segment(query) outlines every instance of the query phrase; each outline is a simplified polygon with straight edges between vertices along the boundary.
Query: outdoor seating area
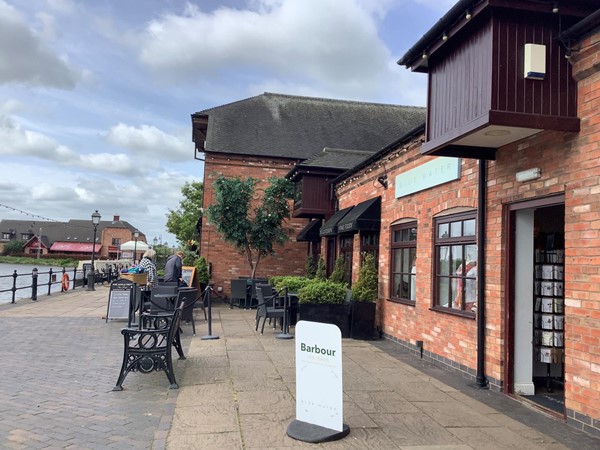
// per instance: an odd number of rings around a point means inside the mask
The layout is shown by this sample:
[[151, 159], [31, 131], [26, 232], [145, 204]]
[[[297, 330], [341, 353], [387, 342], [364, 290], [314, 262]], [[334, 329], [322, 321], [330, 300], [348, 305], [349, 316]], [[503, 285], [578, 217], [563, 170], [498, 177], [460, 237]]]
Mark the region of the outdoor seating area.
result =
[[[255, 328], [255, 311], [229, 307], [228, 303], [215, 296], [212, 307], [213, 331], [220, 339], [207, 341], [192, 335], [182, 322], [181, 346], [186, 359], [179, 359], [174, 352], [172, 363], [177, 389], [172, 389], [161, 371], [151, 373], [129, 372], [122, 383], [123, 391], [111, 392], [120, 369], [123, 341], [120, 332], [124, 322], [98, 320], [106, 312], [106, 288], [93, 291], [77, 290], [52, 296], [37, 302], [26, 301], [0, 307], [0, 314], [6, 333], [0, 373], [6, 381], [0, 391], [7, 411], [0, 419], [0, 448], [39, 447], [67, 448], [77, 442], [79, 447], [158, 448], [295, 448], [301, 444], [286, 435], [285, 431], [295, 414], [295, 339], [281, 340], [275, 332], [256, 333]], [[460, 376], [422, 361], [416, 356], [389, 341], [366, 342], [348, 339], [343, 341], [344, 417], [351, 429], [351, 435], [333, 446], [371, 449], [445, 445], [469, 448], [500, 448], [507, 438], [517, 448], [563, 448], [559, 443], [578, 449], [597, 448], [597, 440], [551, 418], [542, 416], [494, 391], [475, 390]], [[65, 362], [75, 351], [84, 363], [69, 365], [69, 376], [65, 377]], [[28, 328], [33, 317], [41, 325], [34, 338]], [[407, 412], [419, 421], [407, 423], [396, 419]], [[198, 335], [206, 333], [206, 323], [199, 323]], [[15, 417], [19, 417], [19, 429], [30, 430], [19, 434], [15, 427]], [[58, 403], [69, 416], [55, 413]], [[85, 339], [72, 339], [85, 328]], [[52, 352], [39, 342], [52, 342]], [[440, 405], [454, 414], [440, 413]], [[14, 401], [19, 392], [30, 393]]]
[[257, 285], [262, 284], [268, 284], [268, 279], [264, 278], [260, 278], [238, 277], [240, 278], [230, 280], [231, 286], [231, 298], [232, 306], [237, 306], [246, 309], [254, 308], [258, 306]]
[[[113, 390], [123, 390], [122, 385], [128, 373], [137, 372], [146, 374], [156, 371], [162, 371], [166, 374], [172, 389], [178, 389], [172, 362], [172, 349], [175, 348], [181, 360], [185, 359], [180, 336], [182, 332], [181, 322], [189, 322], [192, 327], [192, 335], [196, 335], [194, 308], [201, 296], [197, 288], [183, 287], [178, 287], [176, 283], [162, 283], [148, 291], [144, 286], [140, 296], [141, 300], [138, 304], [135, 300], [136, 295], [130, 296], [130, 314], [138, 315], [136, 324], [130, 316], [128, 327], [121, 330], [124, 340], [123, 359], [117, 382]], [[201, 300], [202, 308], [206, 319], [206, 311]], [[134, 293], [138, 290], [133, 288]]]

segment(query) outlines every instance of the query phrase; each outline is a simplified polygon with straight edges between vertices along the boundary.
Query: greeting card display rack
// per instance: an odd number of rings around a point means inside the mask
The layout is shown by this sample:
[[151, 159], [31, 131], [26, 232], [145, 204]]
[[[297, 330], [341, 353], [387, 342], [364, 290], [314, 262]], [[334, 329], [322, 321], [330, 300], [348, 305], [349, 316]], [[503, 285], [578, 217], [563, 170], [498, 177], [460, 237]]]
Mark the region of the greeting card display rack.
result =
[[537, 360], [547, 365], [546, 386], [548, 392], [552, 392], [554, 383], [563, 383], [562, 375], [560, 381], [552, 377], [552, 365], [561, 364], [561, 375], [564, 374], [563, 366], [564, 362], [564, 249], [554, 250], [535, 250], [534, 278], [534, 350]]

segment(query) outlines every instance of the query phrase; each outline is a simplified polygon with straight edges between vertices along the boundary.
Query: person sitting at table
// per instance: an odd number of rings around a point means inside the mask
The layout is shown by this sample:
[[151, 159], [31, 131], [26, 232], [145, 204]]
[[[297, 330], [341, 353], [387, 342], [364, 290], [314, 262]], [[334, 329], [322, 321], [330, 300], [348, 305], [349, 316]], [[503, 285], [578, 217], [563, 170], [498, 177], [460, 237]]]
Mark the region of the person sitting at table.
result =
[[184, 253], [181, 251], [177, 251], [168, 258], [165, 264], [164, 271], [164, 282], [176, 282], [179, 287], [183, 284], [182, 273], [182, 268]]
[[158, 279], [156, 266], [153, 260], [156, 254], [155, 250], [149, 248], [143, 255], [142, 259], [138, 265], [141, 268], [143, 268], [145, 273], [147, 273], [147, 287], [153, 288], [158, 286]]

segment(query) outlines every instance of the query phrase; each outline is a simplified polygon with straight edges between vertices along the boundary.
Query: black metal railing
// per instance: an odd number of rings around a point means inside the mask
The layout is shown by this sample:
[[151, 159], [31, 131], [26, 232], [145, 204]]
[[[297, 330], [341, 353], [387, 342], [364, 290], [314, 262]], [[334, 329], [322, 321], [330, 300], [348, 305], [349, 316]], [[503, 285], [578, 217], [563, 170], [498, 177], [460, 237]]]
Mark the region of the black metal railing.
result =
[[[82, 287], [87, 285], [88, 279], [86, 272], [86, 268], [80, 271], [76, 268], [70, 269], [63, 267], [62, 270], [55, 271], [51, 268], [47, 271], [39, 271], [36, 267], [30, 272], [20, 274], [15, 269], [12, 275], [0, 275], [0, 278], [12, 278], [12, 287], [0, 290], [0, 294], [2, 293], [11, 292], [11, 304], [15, 303], [17, 291], [24, 290], [31, 290], [31, 300], [37, 301], [38, 291], [47, 286], [47, 296], [52, 295], [52, 286], [57, 285], [61, 285], [60, 293], [80, 286]], [[90, 277], [97, 283], [109, 283], [118, 277], [119, 273], [118, 269], [111, 269], [99, 271], [96, 269], [94, 277]], [[18, 281], [23, 280], [30, 279], [30, 283]], [[56, 276], [60, 273], [60, 277]]]

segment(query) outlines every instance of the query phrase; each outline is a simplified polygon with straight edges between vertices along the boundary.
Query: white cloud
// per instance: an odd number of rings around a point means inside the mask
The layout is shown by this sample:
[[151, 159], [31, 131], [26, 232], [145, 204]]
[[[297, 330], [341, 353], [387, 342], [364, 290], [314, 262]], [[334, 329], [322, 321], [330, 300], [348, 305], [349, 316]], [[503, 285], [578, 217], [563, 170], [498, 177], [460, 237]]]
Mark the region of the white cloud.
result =
[[143, 159], [134, 161], [130, 156], [122, 153], [96, 153], [80, 154], [41, 133], [25, 129], [14, 119], [6, 115], [0, 117], [0, 155], [30, 157], [52, 162], [62, 166], [71, 167], [108, 173], [130, 176], [143, 174], [151, 166], [158, 166], [157, 161]]
[[54, 87], [68, 89], [74, 88], [80, 76], [63, 60], [56, 55], [29, 27], [25, 19], [11, 6], [2, 0], [0, 0], [0, 84], [7, 83], [21, 83], [26, 85]]
[[147, 158], [159, 158], [174, 161], [180, 161], [189, 160], [193, 150], [193, 145], [188, 133], [187, 137], [170, 135], [153, 126], [147, 125], [142, 125], [138, 128], [121, 123], [112, 127], [107, 134], [108, 141], [114, 145], [127, 149], [140, 156]]
[[24, 104], [18, 100], [14, 99], [9, 99], [4, 102], [0, 103], [0, 121], [3, 115], [5, 115], [25, 110], [26, 108]]
[[142, 45], [140, 56], [142, 62], [154, 70], [193, 77], [245, 72], [250, 73], [271, 72], [271, 76], [292, 80], [298, 84], [321, 83], [332, 91], [353, 91], [364, 96], [377, 91], [391, 55], [385, 45], [378, 36], [376, 18], [382, 12], [375, 8], [376, 2], [340, 0], [262, 1], [252, 2], [253, 9], [221, 8], [209, 13], [203, 11], [190, 4], [183, 15], [169, 13], [150, 23], [139, 41]]
[[45, 0], [51, 10], [65, 14], [68, 14], [73, 12], [75, 8], [73, 1], [69, 0]]

